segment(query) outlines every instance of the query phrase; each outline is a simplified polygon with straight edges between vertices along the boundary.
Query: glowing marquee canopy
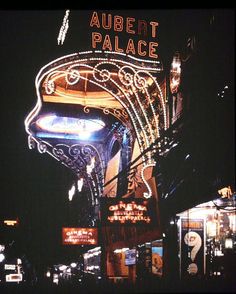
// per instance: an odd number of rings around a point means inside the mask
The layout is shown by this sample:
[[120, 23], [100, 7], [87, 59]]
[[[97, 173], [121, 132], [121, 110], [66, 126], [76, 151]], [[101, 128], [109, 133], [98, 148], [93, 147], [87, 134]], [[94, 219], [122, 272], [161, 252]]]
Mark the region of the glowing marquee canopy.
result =
[[[90, 185], [91, 189], [100, 186], [100, 190], [94, 191], [98, 196], [102, 194], [101, 186], [104, 184], [105, 158], [97, 149], [94, 144], [90, 143], [92, 129], [96, 128], [94, 133], [102, 131], [106, 127], [104, 121], [107, 116], [112, 116], [128, 129], [137, 142], [142, 156], [143, 167], [141, 173], [144, 182], [147, 188], [146, 198], [150, 198], [152, 194], [151, 189], [143, 177], [147, 168], [155, 166], [154, 155], [162, 145], [155, 142], [167, 128], [167, 120], [164, 94], [164, 84], [159, 84], [156, 77], [162, 70], [161, 61], [140, 59], [124, 53], [97, 50], [77, 53], [61, 57], [51, 62], [42, 68], [38, 74], [35, 82], [38, 99], [36, 104], [25, 120], [25, 128], [29, 136], [29, 149], [37, 147], [40, 153], [47, 152], [66, 166], [85, 177], [84, 173], [80, 173], [81, 168], [86, 172], [86, 165], [90, 164], [92, 156], [96, 159], [96, 178], [92, 179], [95, 183], [99, 180], [101, 185]], [[73, 105], [81, 110], [78, 119], [62, 115], [55, 117], [43, 111], [43, 105]], [[87, 140], [86, 148], [91, 150], [91, 157], [85, 160], [78, 161], [78, 155], [82, 155], [85, 144], [83, 140]], [[77, 140], [76, 144], [68, 142], [63, 144], [52, 142], [51, 138], [65, 139], [67, 138]], [[89, 117], [93, 109], [102, 112], [103, 119]], [[50, 131], [49, 134], [42, 133], [42, 129]], [[78, 136], [73, 135], [77, 128]], [[85, 128], [91, 132], [84, 132]], [[155, 144], [155, 148], [149, 148]], [[87, 151], [83, 153], [88, 155]]]

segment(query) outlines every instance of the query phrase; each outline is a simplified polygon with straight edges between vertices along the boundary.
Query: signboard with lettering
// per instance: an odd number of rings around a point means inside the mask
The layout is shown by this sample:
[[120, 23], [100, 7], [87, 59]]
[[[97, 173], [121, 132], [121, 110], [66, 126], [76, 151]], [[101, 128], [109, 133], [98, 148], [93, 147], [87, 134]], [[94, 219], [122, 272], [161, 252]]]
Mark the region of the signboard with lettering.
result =
[[129, 225], [152, 225], [156, 219], [155, 203], [154, 199], [144, 199], [139, 198], [127, 199], [116, 200], [118, 199], [109, 199], [105, 198], [101, 200], [102, 205], [101, 210], [102, 216], [102, 220], [103, 224], [114, 225], [122, 225], [120, 224]]
[[19, 223], [18, 219], [14, 220], [12, 218], [11, 220], [9, 219], [7, 220], [5, 220], [3, 221], [4, 225], [9, 226], [17, 226]]
[[159, 26], [158, 22], [153, 20], [149, 21], [142, 19], [138, 19], [132, 16], [124, 16], [110, 13], [106, 13], [101, 11], [93, 11], [91, 15], [89, 27], [93, 30], [91, 34], [91, 47], [95, 50], [111, 51], [123, 54], [133, 55], [137, 55], [141, 57], [156, 59], [158, 58], [157, 50], [158, 46], [157, 37], [158, 26]]
[[97, 228], [62, 228], [62, 239], [63, 245], [97, 245], [98, 241], [98, 233]]
[[16, 270], [16, 265], [14, 264], [5, 264], [4, 267], [5, 270]]
[[195, 276], [200, 277], [204, 276], [205, 270], [205, 219], [195, 219], [181, 218], [180, 221], [180, 272], [181, 278], [187, 278]]
[[8, 274], [10, 275], [6, 275], [6, 282], [21, 282], [23, 278], [23, 275], [21, 274]]

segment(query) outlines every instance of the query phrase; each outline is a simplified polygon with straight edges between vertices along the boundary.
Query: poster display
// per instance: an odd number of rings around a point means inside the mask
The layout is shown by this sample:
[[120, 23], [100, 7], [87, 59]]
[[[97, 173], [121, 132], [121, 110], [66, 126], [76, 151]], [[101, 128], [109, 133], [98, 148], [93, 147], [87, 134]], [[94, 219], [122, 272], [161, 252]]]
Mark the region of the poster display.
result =
[[125, 265], [127, 266], [131, 265], [135, 265], [136, 263], [136, 249], [129, 249], [131, 250], [126, 250], [125, 253]]
[[156, 246], [152, 247], [152, 273], [157, 276], [162, 277], [163, 273], [163, 246], [158, 244], [160, 246]]
[[183, 278], [198, 277], [202, 277], [205, 273], [205, 219], [196, 219], [180, 218], [180, 277]]

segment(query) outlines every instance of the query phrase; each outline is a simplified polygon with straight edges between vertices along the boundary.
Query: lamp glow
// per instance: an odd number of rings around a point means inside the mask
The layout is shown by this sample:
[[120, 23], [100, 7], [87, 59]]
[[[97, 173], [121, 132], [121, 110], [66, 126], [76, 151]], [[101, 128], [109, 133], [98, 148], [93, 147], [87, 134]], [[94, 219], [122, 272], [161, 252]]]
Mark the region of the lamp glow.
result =
[[76, 187], [75, 189], [75, 185], [74, 184], [68, 192], [68, 195], [69, 201], [72, 201], [73, 197], [75, 193]]
[[105, 124], [104, 122], [98, 119], [81, 119], [70, 117], [64, 117], [53, 115], [48, 115], [42, 117], [38, 119], [36, 123], [37, 127], [41, 129], [52, 133], [56, 133], [73, 134], [78, 135], [80, 139], [84, 140], [88, 139], [91, 135], [91, 133], [98, 131], [104, 128]]
[[78, 191], [81, 192], [82, 191], [83, 183], [83, 178], [80, 178], [77, 182]]
[[81, 131], [79, 135], [79, 138], [82, 140], [86, 140], [90, 138], [91, 134], [90, 132], [86, 131]]
[[92, 157], [91, 159], [91, 163], [88, 165], [87, 165], [86, 169], [88, 174], [92, 174], [91, 173], [93, 170], [95, 166], [95, 157]]
[[1, 253], [0, 256], [0, 262], [1, 262], [5, 259], [5, 255]]
[[74, 263], [71, 263], [71, 267], [74, 268], [76, 267], [76, 263], [72, 262]]
[[0, 252], [1, 252], [5, 250], [5, 245], [0, 245]]
[[225, 241], [225, 248], [230, 249], [234, 248], [233, 247], [233, 239], [231, 238], [226, 238]]
[[61, 265], [59, 268], [60, 271], [63, 271], [67, 269], [67, 266], [65, 265]]

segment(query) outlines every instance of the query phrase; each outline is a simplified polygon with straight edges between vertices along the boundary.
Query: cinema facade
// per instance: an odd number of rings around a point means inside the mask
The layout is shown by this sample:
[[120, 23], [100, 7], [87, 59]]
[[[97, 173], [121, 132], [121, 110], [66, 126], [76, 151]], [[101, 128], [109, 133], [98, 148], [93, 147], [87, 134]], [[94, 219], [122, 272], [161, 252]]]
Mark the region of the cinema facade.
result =
[[[90, 26], [95, 30], [92, 34], [91, 50], [65, 55], [54, 60], [42, 67], [35, 80], [37, 99], [36, 105], [27, 116], [25, 122], [29, 148], [48, 155], [73, 172], [75, 180], [69, 193], [69, 200], [73, 205], [76, 195], [86, 199], [84, 214], [77, 216], [73, 223], [62, 229], [62, 241], [64, 245], [85, 246], [88, 250], [83, 254], [84, 271], [99, 277], [109, 278], [115, 282], [127, 279], [133, 282], [153, 276], [157, 278], [169, 277], [204, 276], [209, 272], [205, 259], [207, 234], [206, 215], [187, 217], [184, 211], [204, 202], [196, 197], [193, 202], [188, 199], [184, 203], [180, 200], [187, 195], [183, 189], [181, 197], [175, 194], [182, 182], [175, 182], [176, 178], [171, 172], [178, 165], [189, 168], [190, 176], [194, 169], [189, 160], [190, 156], [186, 149], [187, 142], [185, 117], [189, 109], [186, 103], [187, 97], [180, 87], [183, 64], [181, 52], [174, 52], [168, 69], [165, 69], [157, 53], [156, 31], [158, 26], [158, 22], [141, 22], [132, 17], [125, 18], [109, 14], [93, 12], [90, 21]], [[102, 27], [116, 34], [121, 33], [127, 35], [149, 36], [149, 40], [143, 39], [134, 42], [131, 37], [122, 48], [118, 35], [103, 34], [99, 31]], [[225, 235], [223, 242], [229, 237], [235, 236], [235, 223], [230, 221], [231, 236]], [[193, 256], [188, 256], [188, 251], [192, 250], [195, 245], [189, 241], [192, 237], [198, 244]], [[215, 188], [215, 198], [222, 197], [217, 191], [225, 186]], [[186, 183], [191, 186], [192, 180], [183, 175]], [[233, 188], [228, 182], [230, 198]], [[215, 237], [219, 239], [219, 231], [215, 231]], [[208, 194], [208, 200], [213, 198], [213, 194]], [[229, 209], [236, 207], [230, 202]], [[230, 209], [231, 220], [234, 211]], [[165, 184], [172, 181], [172, 186]], [[211, 270], [217, 274], [219, 270]], [[192, 193], [199, 193], [198, 189]]]

